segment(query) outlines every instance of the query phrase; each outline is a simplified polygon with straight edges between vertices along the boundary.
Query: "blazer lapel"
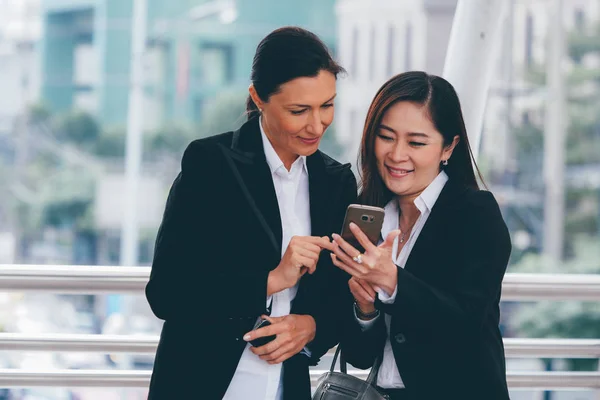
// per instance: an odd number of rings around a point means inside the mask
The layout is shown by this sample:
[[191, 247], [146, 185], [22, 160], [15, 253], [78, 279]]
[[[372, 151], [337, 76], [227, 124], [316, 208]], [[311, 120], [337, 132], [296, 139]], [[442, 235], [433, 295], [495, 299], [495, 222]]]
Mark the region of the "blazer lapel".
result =
[[[338, 202], [341, 197], [341, 191], [343, 188], [341, 177], [343, 171], [349, 168], [349, 165], [327, 165], [323, 155], [320, 151], [318, 151], [307, 158], [307, 167], [309, 175], [309, 190], [311, 225], [311, 235], [320, 237], [325, 236], [331, 236], [332, 233], [338, 233], [342, 226], [337, 227], [333, 227], [331, 221], [331, 216], [332, 207], [338, 206]], [[296, 298], [293, 304], [292, 313], [301, 313], [305, 312], [312, 298], [310, 295], [311, 286], [310, 282], [315, 281], [320, 275], [320, 270], [318, 267], [314, 274], [304, 274], [300, 280], [300, 284]], [[321, 254], [321, 260], [325, 257], [329, 258], [328, 252], [324, 250]]]
[[307, 167], [309, 175], [309, 197], [310, 203], [311, 233], [312, 236], [322, 236], [331, 234], [331, 232], [327, 232], [327, 208], [330, 202], [327, 201], [328, 191], [328, 184], [329, 182], [324, 162], [321, 154], [318, 152], [307, 158]]
[[431, 213], [418, 237], [406, 263], [405, 268], [408, 272], [416, 268], [422, 268], [421, 257], [431, 251], [432, 245], [435, 246], [435, 238], [439, 235], [439, 231], [450, 228], [446, 222], [451, 212], [448, 208], [452, 206], [454, 197], [458, 195], [465, 189], [449, 180], [444, 187], [431, 211]]
[[244, 195], [244, 199], [265, 231], [274, 250], [280, 255], [281, 253], [282, 231], [280, 213], [271, 173], [265, 158], [258, 118], [254, 118], [244, 124], [238, 131], [234, 132], [231, 147], [222, 146], [221, 148]]

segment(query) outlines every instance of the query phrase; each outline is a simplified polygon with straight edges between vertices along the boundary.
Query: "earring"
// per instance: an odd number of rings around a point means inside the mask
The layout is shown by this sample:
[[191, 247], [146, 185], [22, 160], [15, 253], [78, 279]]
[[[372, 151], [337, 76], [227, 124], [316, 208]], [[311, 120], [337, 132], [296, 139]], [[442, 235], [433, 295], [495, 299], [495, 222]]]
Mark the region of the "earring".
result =
[[448, 160], [443, 160], [442, 163], [445, 167], [446, 166], [448, 165]]
[[259, 112], [262, 113], [263, 111], [263, 109], [261, 108], [259, 108]]

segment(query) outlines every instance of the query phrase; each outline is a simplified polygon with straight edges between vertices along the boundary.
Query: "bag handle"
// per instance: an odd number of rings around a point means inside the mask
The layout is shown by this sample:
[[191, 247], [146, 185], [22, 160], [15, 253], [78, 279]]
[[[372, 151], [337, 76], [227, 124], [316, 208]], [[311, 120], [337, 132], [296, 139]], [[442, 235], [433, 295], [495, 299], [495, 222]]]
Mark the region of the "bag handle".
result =
[[[338, 357], [340, 358], [340, 369], [342, 373], [347, 374], [347, 364], [344, 357], [342, 352], [341, 345], [338, 345], [330, 368], [330, 372], [334, 372], [335, 368]], [[370, 371], [366, 381], [369, 385], [374, 386], [375, 381], [382, 361], [382, 356], [376, 358], [374, 363]]]

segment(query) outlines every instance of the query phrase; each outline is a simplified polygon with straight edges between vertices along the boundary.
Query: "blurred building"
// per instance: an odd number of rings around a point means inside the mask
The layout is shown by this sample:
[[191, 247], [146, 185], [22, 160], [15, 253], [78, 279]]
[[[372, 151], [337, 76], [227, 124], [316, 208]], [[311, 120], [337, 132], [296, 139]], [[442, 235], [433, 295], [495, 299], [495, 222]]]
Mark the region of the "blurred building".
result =
[[441, 75], [457, 0], [412, 0], [406, 1], [384, 0], [337, 0], [336, 13], [338, 21], [338, 43], [340, 60], [350, 74], [339, 82], [339, 90], [340, 94], [336, 117], [337, 133], [339, 141], [347, 148], [347, 161], [355, 161], [365, 119], [368, 108], [377, 90], [387, 79], [399, 73], [411, 70], [424, 70], [433, 74]]
[[[546, 94], [545, 86], [532, 83], [536, 74], [544, 73], [548, 47], [548, 33], [553, 28], [550, 24], [549, 5], [548, 0], [509, 0], [507, 20], [503, 34], [502, 48], [498, 51], [497, 72], [492, 79], [485, 118], [481, 154], [489, 164], [489, 169], [492, 174], [510, 175], [516, 172], [517, 167], [515, 157], [516, 146], [510, 133], [513, 127], [532, 122], [542, 123]], [[567, 35], [577, 32], [585, 32], [594, 29], [600, 18], [600, 0], [570, 0], [563, 2], [563, 20]], [[600, 65], [600, 60], [588, 59], [582, 62], [594, 65]], [[565, 58], [565, 72], [569, 63]]]
[[20, 115], [26, 106], [37, 100], [39, 89], [39, 54], [37, 45], [40, 35], [40, 0], [0, 0], [0, 77], [0, 94], [0, 134], [8, 132], [11, 128], [15, 117]]
[[[247, 90], [253, 54], [260, 39], [270, 31], [283, 25], [299, 25], [318, 32], [329, 44], [334, 43], [335, 32], [334, 0], [305, 0], [300, 8], [295, 0], [236, 0], [234, 13], [219, 19], [219, 14], [210, 12], [210, 8], [224, 1], [182, 0], [148, 0], [147, 45], [145, 72], [146, 94], [144, 113], [147, 128], [154, 128], [167, 121], [196, 122], [201, 119], [205, 106], [219, 93], [227, 89]], [[122, 125], [127, 121], [130, 56], [132, 0], [71, 0], [67, 1], [43, 0], [43, 98], [56, 112], [78, 107], [90, 111], [105, 124]], [[194, 8], [199, 6], [205, 10], [201, 18], [193, 20]]]

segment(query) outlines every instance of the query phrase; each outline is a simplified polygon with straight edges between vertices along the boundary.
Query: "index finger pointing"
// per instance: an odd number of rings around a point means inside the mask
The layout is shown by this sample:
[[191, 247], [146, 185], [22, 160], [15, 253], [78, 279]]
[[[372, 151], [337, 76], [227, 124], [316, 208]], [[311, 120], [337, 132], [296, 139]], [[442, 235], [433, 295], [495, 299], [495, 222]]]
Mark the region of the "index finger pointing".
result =
[[351, 230], [355, 237], [364, 249], [367, 251], [373, 252], [376, 248], [376, 247], [356, 224], [352, 222], [349, 226]]

